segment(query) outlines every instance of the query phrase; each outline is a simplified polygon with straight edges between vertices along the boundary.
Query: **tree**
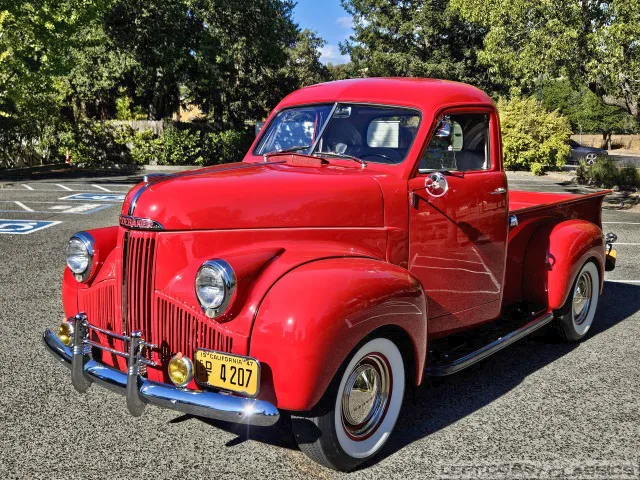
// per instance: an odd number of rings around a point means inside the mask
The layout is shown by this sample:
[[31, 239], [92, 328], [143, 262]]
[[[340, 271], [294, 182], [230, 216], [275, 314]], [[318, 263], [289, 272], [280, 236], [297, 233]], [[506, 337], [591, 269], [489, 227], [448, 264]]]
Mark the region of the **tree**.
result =
[[193, 100], [214, 124], [218, 128], [242, 128], [246, 119], [261, 118], [273, 104], [273, 92], [281, 92], [280, 68], [287, 63], [290, 50], [295, 47], [299, 31], [291, 17], [294, 4], [288, 0], [202, 0], [191, 4], [190, 12], [196, 20], [196, 26], [190, 34], [194, 36], [195, 42], [190, 50], [195, 63], [186, 82]]
[[586, 133], [602, 133], [605, 144], [609, 139], [612, 133], [631, 132], [635, 131], [638, 125], [634, 117], [627, 113], [619, 107], [607, 105], [585, 86], [574, 87], [567, 79], [545, 80], [542, 96], [542, 101], [546, 108], [550, 110], [558, 109], [560, 113], [567, 117], [574, 132], [582, 131]]
[[544, 77], [556, 78], [564, 75], [575, 83], [585, 85], [607, 104], [621, 107], [634, 116], [640, 119], [640, 2], [636, 0], [583, 0], [572, 2], [529, 0], [491, 0], [487, 2], [472, 0], [451, 0], [452, 7], [468, 21], [488, 30], [479, 59], [499, 81], [524, 93], [534, 91]]
[[356, 70], [371, 76], [400, 76], [431, 77], [455, 80], [473, 84], [489, 90], [495, 90], [495, 85], [487, 69], [478, 62], [477, 53], [482, 47], [486, 29], [462, 19], [457, 12], [451, 9], [448, 0], [412, 0], [400, 1], [374, 0], [342, 0], [343, 7], [354, 18], [354, 35], [340, 47], [344, 53], [349, 54]]

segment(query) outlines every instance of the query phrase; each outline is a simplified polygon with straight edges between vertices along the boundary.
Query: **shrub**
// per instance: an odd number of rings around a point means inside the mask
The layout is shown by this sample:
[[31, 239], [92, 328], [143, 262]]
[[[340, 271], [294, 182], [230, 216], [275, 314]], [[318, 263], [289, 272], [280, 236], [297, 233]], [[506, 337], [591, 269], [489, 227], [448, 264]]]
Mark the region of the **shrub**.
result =
[[530, 170], [534, 175], [538, 176], [542, 176], [544, 173], [545, 166], [543, 164], [536, 162], [535, 162], [530, 165]]
[[132, 164], [132, 158], [127, 145], [132, 136], [132, 129], [127, 125], [122, 125], [109, 122], [84, 121], [78, 123], [71, 129], [60, 134], [59, 153], [62, 157], [68, 148], [72, 164], [83, 166], [110, 166], [116, 164]]
[[161, 158], [159, 163], [170, 165], [202, 165], [204, 162], [204, 157], [203, 144], [201, 140], [201, 131], [186, 129], [180, 129], [172, 126], [165, 129], [163, 137], [163, 149]]
[[241, 161], [252, 142], [252, 137], [248, 131], [225, 130], [220, 132], [209, 133], [205, 135], [205, 140], [206, 152], [204, 165], [210, 165]]
[[497, 106], [499, 111], [502, 131], [504, 164], [505, 168], [515, 170], [536, 170], [535, 174], [542, 174], [544, 167], [553, 168], [561, 168], [565, 163], [570, 153], [568, 142], [571, 132], [569, 121], [556, 111], [549, 112], [534, 98], [521, 98], [515, 97], [510, 100], [500, 99]]
[[156, 136], [152, 130], [146, 130], [139, 132], [134, 132], [131, 140], [130, 147], [131, 156], [135, 164], [144, 165], [158, 163], [163, 155], [164, 144], [163, 143], [163, 138]]
[[598, 159], [594, 165], [588, 166], [582, 161], [577, 169], [577, 179], [579, 183], [585, 183], [595, 185], [604, 188], [610, 188], [616, 186], [627, 189], [635, 189], [640, 188], [640, 174], [637, 168], [630, 166], [619, 168], [613, 159], [607, 157], [603, 157]]

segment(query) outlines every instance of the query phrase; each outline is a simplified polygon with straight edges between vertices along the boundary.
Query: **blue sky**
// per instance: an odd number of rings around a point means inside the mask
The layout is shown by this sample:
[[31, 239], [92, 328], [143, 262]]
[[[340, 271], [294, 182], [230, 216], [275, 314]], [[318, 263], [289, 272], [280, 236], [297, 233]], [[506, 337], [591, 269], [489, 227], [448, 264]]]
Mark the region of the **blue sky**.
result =
[[323, 63], [344, 63], [348, 61], [348, 57], [342, 56], [339, 50], [338, 43], [345, 40], [352, 33], [352, 19], [342, 8], [340, 4], [340, 0], [299, 0], [294, 10], [294, 19], [299, 25], [301, 29], [307, 28], [311, 30], [315, 30], [321, 37], [327, 41], [327, 45], [321, 50], [322, 55], [320, 59]]

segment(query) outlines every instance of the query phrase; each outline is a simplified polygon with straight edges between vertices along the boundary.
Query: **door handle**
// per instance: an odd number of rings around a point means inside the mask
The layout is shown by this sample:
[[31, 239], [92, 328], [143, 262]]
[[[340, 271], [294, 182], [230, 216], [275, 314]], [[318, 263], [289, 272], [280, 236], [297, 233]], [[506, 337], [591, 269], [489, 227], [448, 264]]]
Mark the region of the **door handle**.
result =
[[492, 192], [491, 193], [491, 194], [496, 195], [505, 194], [507, 191], [507, 189], [503, 187], [500, 187], [498, 188]]

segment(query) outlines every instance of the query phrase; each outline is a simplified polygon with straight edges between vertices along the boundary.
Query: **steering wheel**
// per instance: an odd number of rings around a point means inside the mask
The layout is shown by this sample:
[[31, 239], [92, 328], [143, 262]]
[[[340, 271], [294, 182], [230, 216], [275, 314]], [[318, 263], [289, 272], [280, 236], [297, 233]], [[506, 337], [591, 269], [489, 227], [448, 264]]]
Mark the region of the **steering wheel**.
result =
[[399, 153], [393, 150], [389, 149], [385, 149], [385, 153], [375, 152], [371, 152], [365, 153], [360, 155], [360, 157], [363, 161], [367, 157], [377, 157], [385, 159], [389, 163], [395, 164], [400, 162], [402, 158]]

